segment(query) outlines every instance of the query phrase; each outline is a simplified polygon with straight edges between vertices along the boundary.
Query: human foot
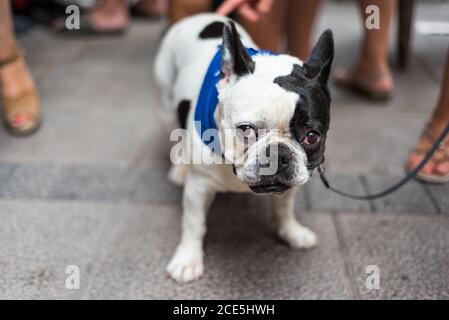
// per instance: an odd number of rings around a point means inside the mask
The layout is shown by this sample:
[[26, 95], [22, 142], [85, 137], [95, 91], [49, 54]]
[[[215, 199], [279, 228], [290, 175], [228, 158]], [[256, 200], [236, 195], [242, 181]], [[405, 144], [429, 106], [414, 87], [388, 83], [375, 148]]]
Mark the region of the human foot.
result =
[[127, 4], [125, 1], [118, 0], [108, 1], [105, 0], [100, 2], [97, 6], [91, 9], [85, 14], [81, 15], [79, 29], [73, 29], [67, 30], [65, 24], [65, 18], [57, 18], [52, 24], [52, 28], [56, 31], [69, 31], [76, 34], [99, 34], [120, 33], [126, 30], [129, 24], [129, 14]]
[[128, 26], [129, 22], [129, 14], [126, 2], [122, 1], [114, 1], [114, 5], [103, 5], [101, 4], [94, 8], [89, 11], [87, 15], [94, 29], [99, 32], [109, 32], [113, 31], [124, 30]]
[[388, 68], [368, 69], [359, 66], [352, 70], [338, 67], [334, 73], [334, 82], [340, 86], [355, 91], [372, 100], [383, 100], [388, 99], [391, 97], [394, 86], [393, 80], [390, 72]]
[[[449, 182], [449, 137], [447, 137], [436, 151], [433, 156], [418, 174], [417, 179], [425, 182], [434, 183], [444, 183]], [[435, 141], [447, 124], [447, 119], [438, 118], [432, 120], [425, 130], [424, 134], [421, 137], [417, 145], [410, 155], [405, 170], [410, 171], [417, 167], [426, 155], [434, 143]]]

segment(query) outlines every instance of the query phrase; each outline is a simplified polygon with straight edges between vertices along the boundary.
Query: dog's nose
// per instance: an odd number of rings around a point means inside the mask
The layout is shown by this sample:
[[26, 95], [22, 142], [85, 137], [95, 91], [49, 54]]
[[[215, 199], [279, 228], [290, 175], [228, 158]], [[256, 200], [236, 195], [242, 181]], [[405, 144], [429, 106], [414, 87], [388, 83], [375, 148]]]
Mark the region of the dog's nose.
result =
[[278, 168], [278, 173], [281, 172], [287, 168], [290, 164], [293, 158], [292, 153], [292, 152], [288, 146], [282, 143], [278, 143], [280, 144], [267, 146], [267, 154], [269, 154], [274, 151], [276, 152], [275, 156], [277, 156]]
[[278, 161], [279, 169], [282, 170], [288, 167], [290, 163], [292, 160], [292, 153], [289, 147], [283, 144], [280, 144], [278, 147]]

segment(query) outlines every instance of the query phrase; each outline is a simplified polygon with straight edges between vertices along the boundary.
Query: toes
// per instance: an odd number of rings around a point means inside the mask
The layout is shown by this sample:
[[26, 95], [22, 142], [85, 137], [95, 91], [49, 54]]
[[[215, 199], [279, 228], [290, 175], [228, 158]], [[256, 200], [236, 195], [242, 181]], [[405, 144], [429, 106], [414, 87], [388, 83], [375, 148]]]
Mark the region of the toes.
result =
[[312, 231], [305, 227], [301, 226], [294, 226], [280, 231], [280, 237], [286, 241], [291, 247], [301, 249], [306, 249], [314, 247], [318, 244], [318, 240], [316, 234]]
[[422, 173], [427, 174], [427, 175], [432, 173], [434, 169], [433, 163], [431, 161], [425, 165], [421, 171]]
[[415, 154], [411, 154], [409, 158], [407, 163], [407, 167], [411, 170], [412, 170], [418, 166], [421, 161], [422, 161], [423, 157], [422, 155]]
[[18, 114], [11, 118], [9, 121], [10, 126], [14, 128], [26, 128], [32, 126], [33, 122], [32, 116], [28, 114]]
[[171, 264], [167, 267], [167, 271], [172, 278], [178, 282], [184, 283], [196, 280], [202, 276], [203, 272], [203, 266], [201, 262], [189, 264], [186, 265], [184, 264]]
[[317, 245], [318, 239], [317, 241], [317, 237], [315, 233], [307, 229], [301, 231], [301, 234], [298, 235], [296, 241], [296, 247], [301, 248], [311, 248]]
[[179, 247], [176, 252], [172, 259], [168, 265], [166, 270], [173, 279], [179, 282], [189, 282], [198, 279], [202, 275], [204, 271], [202, 254], [201, 250], [194, 249], [187, 247]]
[[449, 172], [449, 163], [447, 162], [443, 163], [441, 163], [436, 165], [434, 169], [434, 173], [438, 174], [439, 175], [447, 175]]

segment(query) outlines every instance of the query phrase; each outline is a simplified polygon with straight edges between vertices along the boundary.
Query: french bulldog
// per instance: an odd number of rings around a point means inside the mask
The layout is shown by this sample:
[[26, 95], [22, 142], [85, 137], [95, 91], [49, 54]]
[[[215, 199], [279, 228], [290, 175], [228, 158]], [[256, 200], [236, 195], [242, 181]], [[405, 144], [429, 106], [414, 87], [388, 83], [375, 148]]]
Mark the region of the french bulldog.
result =
[[[277, 230], [281, 239], [294, 248], [311, 248], [317, 244], [317, 235], [297, 221], [294, 211], [294, 202], [296, 189], [308, 181], [314, 169], [324, 162], [325, 143], [330, 121], [330, 95], [327, 84], [334, 53], [333, 35], [329, 29], [323, 32], [306, 63], [288, 54], [275, 54], [260, 50], [242, 27], [230, 19], [213, 14], [199, 14], [180, 21], [169, 28], [162, 41], [155, 62], [155, 78], [160, 88], [162, 101], [169, 110], [177, 110], [181, 126], [188, 132], [177, 146], [183, 148], [183, 161], [175, 161], [169, 172], [169, 180], [183, 187], [183, 211], [181, 240], [166, 269], [171, 277], [179, 282], [188, 282], [199, 278], [204, 273], [203, 254], [203, 241], [206, 231], [206, 215], [216, 193], [221, 192], [251, 192], [272, 197]], [[216, 130], [217, 136], [206, 134], [212, 129]]]

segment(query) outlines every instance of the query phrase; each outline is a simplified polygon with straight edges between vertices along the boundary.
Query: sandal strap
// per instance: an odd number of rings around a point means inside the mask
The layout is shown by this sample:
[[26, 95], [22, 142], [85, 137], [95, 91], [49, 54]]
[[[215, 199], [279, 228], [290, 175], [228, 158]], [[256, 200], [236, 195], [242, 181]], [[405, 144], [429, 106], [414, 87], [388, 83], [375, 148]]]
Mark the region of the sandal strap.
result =
[[[434, 162], [432, 163], [440, 164], [444, 162], [449, 161], [449, 153], [447, 149], [449, 146], [446, 146], [443, 141], [436, 150], [430, 161]], [[422, 135], [422, 138], [426, 139], [429, 143], [433, 145], [437, 139], [427, 126]], [[430, 148], [429, 149], [416, 147], [412, 151], [412, 153], [419, 155], [426, 155]]]
[[433, 159], [432, 159], [434, 163], [439, 164], [443, 163], [444, 162], [449, 162], [449, 153], [444, 149], [437, 149], [436, 153], [434, 155]]
[[[444, 162], [449, 161], [449, 153], [445, 146], [443, 142], [442, 142], [436, 150], [433, 156], [430, 160], [431, 161], [436, 164], [440, 164]], [[422, 137], [432, 144], [434, 144], [437, 139], [435, 137], [431, 131], [428, 128], [423, 132]], [[421, 148], [416, 148], [412, 151], [417, 154], [424, 155], [430, 150], [426, 149], [428, 150]]]
[[[423, 136], [429, 140], [432, 144], [438, 139], [432, 134], [429, 129], [426, 129], [424, 132]], [[447, 157], [449, 157], [449, 154], [445, 147], [447, 147], [446, 146], [443, 140], [438, 147], [438, 151], [439, 150], [446, 154]]]
[[19, 47], [16, 53], [5, 59], [1, 60], [0, 61], [0, 68], [2, 68], [8, 65], [16, 62], [23, 58], [25, 55], [25, 54], [24, 50], [20, 47]]

